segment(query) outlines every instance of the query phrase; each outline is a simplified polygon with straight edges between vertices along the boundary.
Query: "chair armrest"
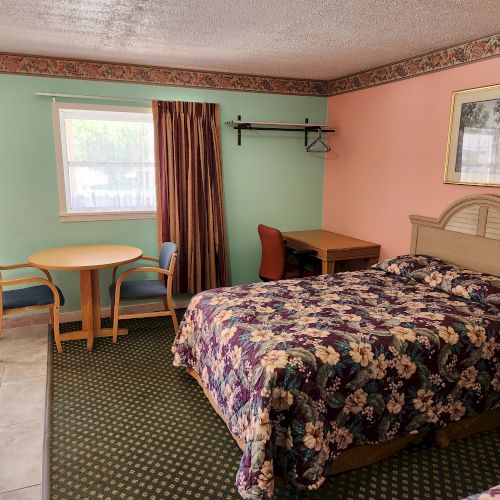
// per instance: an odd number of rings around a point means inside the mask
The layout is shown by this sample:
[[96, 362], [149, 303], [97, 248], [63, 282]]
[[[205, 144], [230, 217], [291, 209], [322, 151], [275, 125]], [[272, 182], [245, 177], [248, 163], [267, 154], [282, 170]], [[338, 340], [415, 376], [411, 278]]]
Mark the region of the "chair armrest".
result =
[[148, 261], [159, 262], [159, 258], [148, 256], [142, 256], [139, 260], [144, 260]]
[[168, 276], [172, 276], [171, 272], [162, 268], [156, 267], [140, 267], [129, 269], [123, 272], [116, 282], [115, 293], [115, 304], [119, 303], [120, 294], [120, 290], [122, 283], [125, 279], [128, 276], [135, 273], [148, 272], [152, 272]]
[[[3, 271], [18, 269], [27, 268], [37, 269], [44, 274], [45, 274], [47, 280], [51, 281], [52, 283], [52, 279], [49, 271], [44, 269], [39, 268], [28, 263], [20, 263], [22, 264], [17, 264], [5, 266], [0, 266], [0, 272]], [[1, 276], [0, 274], [0, 278], [1, 280]]]
[[118, 285], [118, 282], [122, 282], [127, 276], [134, 273], [143, 272], [151, 272], [166, 275], [168, 276], [172, 274], [169, 271], [159, 267], [137, 267], [139, 268], [134, 268], [124, 271], [117, 281]]
[[26, 268], [33, 267], [28, 263], [20, 263], [22, 264], [17, 264], [4, 266], [0, 266], [0, 270], [9, 270], [22, 268]]
[[23, 278], [19, 278], [10, 280], [0, 280], [0, 288], [7, 286], [18, 285], [30, 283], [39, 283], [49, 287], [54, 295], [54, 304], [59, 307], [60, 303], [60, 299], [59, 292], [56, 287], [52, 282], [47, 279], [38, 277], [27, 277]]
[[[159, 259], [155, 257], [147, 256], [143, 256], [140, 258], [136, 260], [139, 261], [143, 260], [147, 261], [151, 261], [159, 263]], [[112, 282], [115, 282], [116, 280], [117, 271], [120, 266], [114, 266], [112, 272]]]

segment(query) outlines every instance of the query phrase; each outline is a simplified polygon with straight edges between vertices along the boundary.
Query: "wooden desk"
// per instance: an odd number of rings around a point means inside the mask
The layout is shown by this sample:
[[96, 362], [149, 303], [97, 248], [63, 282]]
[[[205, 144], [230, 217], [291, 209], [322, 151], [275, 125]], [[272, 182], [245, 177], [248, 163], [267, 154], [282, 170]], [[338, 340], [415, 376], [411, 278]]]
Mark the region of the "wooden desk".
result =
[[[80, 283], [82, 318], [82, 330], [61, 334], [61, 341], [68, 340], [87, 339], [87, 350], [92, 350], [95, 337], [112, 336], [112, 328], [101, 328], [100, 294], [99, 285], [99, 269], [107, 268], [132, 262], [142, 257], [142, 250], [135, 247], [122, 245], [83, 245], [48, 249], [35, 253], [28, 258], [29, 263], [35, 267], [48, 270], [80, 270]], [[126, 334], [128, 330], [120, 329], [119, 334]]]
[[366, 268], [378, 262], [380, 250], [380, 245], [348, 236], [323, 230], [308, 230], [304, 231], [287, 232], [283, 234], [287, 246], [298, 250], [305, 249], [311, 249], [317, 252], [316, 257], [322, 261], [322, 274], [328, 274], [335, 272], [335, 263], [342, 261], [356, 261], [356, 269]]

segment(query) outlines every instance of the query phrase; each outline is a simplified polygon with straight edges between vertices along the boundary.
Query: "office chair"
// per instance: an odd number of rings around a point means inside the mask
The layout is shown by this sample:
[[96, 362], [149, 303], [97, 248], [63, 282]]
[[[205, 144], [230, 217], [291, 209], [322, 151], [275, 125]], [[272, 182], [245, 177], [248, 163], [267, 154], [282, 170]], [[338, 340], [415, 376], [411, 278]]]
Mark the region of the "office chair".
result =
[[258, 232], [262, 247], [262, 254], [259, 275], [263, 281], [271, 281], [304, 276], [306, 263], [317, 253], [313, 250], [297, 250], [286, 247], [286, 243], [281, 232], [277, 229], [260, 224], [258, 224]]

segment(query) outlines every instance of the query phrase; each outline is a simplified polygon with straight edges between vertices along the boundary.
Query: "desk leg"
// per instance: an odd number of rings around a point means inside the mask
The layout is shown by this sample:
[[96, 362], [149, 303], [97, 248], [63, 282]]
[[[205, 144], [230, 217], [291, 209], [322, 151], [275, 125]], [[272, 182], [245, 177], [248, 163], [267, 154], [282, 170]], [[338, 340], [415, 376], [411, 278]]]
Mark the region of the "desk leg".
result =
[[322, 274], [332, 274], [334, 271], [335, 265], [335, 261], [328, 261], [322, 260]]

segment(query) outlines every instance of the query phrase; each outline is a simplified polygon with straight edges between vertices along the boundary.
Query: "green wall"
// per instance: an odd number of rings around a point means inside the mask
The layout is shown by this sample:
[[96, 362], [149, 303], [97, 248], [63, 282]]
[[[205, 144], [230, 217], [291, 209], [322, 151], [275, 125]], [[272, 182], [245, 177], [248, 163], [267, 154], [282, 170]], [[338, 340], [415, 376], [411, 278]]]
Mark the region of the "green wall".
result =
[[[34, 92], [48, 92], [173, 100], [218, 102], [221, 106], [221, 123], [241, 115], [247, 120], [303, 121], [306, 116], [312, 122], [325, 122], [327, 98], [277, 95], [60, 79], [22, 76], [0, 75], [0, 263], [9, 264], [26, 261], [27, 257], [35, 251], [53, 246], [98, 243], [123, 243], [141, 247], [145, 254], [156, 255], [156, 221], [152, 219], [76, 222], [60, 222], [58, 214], [59, 208], [50, 98], [36, 97]], [[260, 247], [256, 227], [260, 222], [288, 231], [321, 227], [323, 168], [323, 154], [305, 152], [303, 135], [299, 133], [267, 132], [243, 132], [242, 145], [237, 147], [236, 132], [231, 127], [222, 124], [223, 179], [232, 284], [258, 281]], [[67, 300], [65, 310], [79, 310], [78, 274], [70, 272], [53, 272], [54, 279], [64, 290]], [[107, 289], [110, 273], [105, 271], [101, 273], [102, 305], [109, 304]]]

